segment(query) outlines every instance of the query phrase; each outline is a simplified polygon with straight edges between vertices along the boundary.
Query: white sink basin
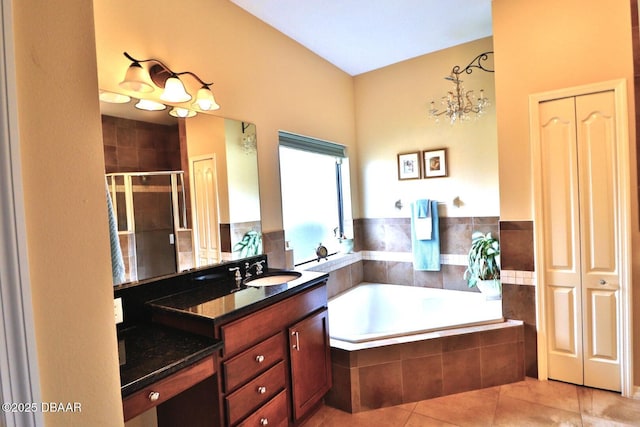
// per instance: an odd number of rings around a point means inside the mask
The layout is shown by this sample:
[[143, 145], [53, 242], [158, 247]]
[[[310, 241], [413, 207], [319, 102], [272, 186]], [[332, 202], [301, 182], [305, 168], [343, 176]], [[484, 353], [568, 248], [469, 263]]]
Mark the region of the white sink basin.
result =
[[245, 282], [246, 286], [253, 286], [258, 287], [278, 285], [283, 284], [296, 279], [300, 277], [301, 273], [293, 271], [283, 271], [285, 272], [268, 273], [264, 275], [258, 276], [252, 279]]

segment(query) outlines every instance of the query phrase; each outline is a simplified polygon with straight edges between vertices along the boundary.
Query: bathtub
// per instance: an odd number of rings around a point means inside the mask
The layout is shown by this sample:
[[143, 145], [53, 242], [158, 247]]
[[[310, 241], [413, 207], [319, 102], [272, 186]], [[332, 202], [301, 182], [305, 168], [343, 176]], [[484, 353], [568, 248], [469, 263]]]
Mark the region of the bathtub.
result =
[[502, 300], [487, 301], [481, 293], [398, 285], [371, 283], [363, 283], [329, 300], [329, 331], [332, 339], [350, 343], [358, 343], [456, 328], [503, 322], [502, 311]]
[[324, 399], [328, 405], [352, 413], [418, 401], [451, 394], [520, 381], [524, 380], [524, 326], [522, 321], [502, 319], [502, 300], [487, 301], [480, 293], [374, 283], [363, 283], [330, 299], [328, 304], [333, 386]]

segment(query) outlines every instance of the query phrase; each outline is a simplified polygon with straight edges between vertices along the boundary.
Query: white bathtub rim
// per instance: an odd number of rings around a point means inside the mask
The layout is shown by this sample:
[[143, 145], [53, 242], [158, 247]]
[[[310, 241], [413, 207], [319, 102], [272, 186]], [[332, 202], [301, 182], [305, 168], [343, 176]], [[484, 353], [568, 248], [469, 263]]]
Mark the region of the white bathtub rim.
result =
[[481, 325], [465, 327], [445, 329], [437, 331], [399, 336], [398, 337], [381, 339], [356, 343], [338, 340], [330, 337], [330, 348], [348, 351], [355, 351], [415, 342], [474, 333], [501, 329], [523, 325], [525, 323], [521, 320], [505, 319], [501, 322], [498, 322]]
[[[333, 333], [330, 326], [330, 339], [332, 347], [343, 348], [361, 347], [366, 348], [393, 344], [400, 342], [407, 342], [450, 335], [455, 334], [472, 332], [479, 327], [484, 327], [488, 325], [505, 323], [505, 319], [502, 316], [501, 308], [495, 307], [496, 303], [501, 306], [501, 301], [487, 301], [488, 305], [492, 303], [500, 314], [494, 313], [489, 317], [481, 320], [463, 321], [459, 323], [442, 325], [432, 325], [428, 327], [397, 331], [392, 330], [382, 333], [378, 331], [374, 333], [355, 333], [351, 331]], [[371, 282], [361, 282], [361, 283], [340, 293], [329, 299], [329, 317], [331, 325], [331, 302], [349, 292], [355, 292], [359, 287], [370, 285], [381, 285], [385, 287], [399, 287], [404, 288], [409, 292], [419, 292], [441, 294], [446, 292], [448, 296], [477, 299], [483, 298], [479, 293], [464, 291], [435, 288], [425, 288], [406, 285], [399, 285]]]

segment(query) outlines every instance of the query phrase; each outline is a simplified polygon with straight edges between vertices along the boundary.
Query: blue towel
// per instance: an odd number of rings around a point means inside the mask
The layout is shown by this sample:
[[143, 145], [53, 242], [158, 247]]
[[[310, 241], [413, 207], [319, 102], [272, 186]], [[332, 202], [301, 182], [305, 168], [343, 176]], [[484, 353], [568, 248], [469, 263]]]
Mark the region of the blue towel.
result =
[[109, 228], [111, 253], [112, 273], [113, 284], [116, 285], [123, 283], [125, 280], [125, 270], [124, 261], [119, 241], [117, 225], [111, 197], [108, 186], [105, 180]]
[[431, 203], [427, 199], [416, 200], [416, 212], [414, 216], [414, 222], [415, 236], [417, 240], [432, 240], [432, 232], [433, 228], [431, 212]]
[[[422, 199], [411, 204], [411, 231], [414, 269], [420, 271], [440, 271], [441, 266], [440, 259], [439, 225], [438, 214], [438, 202], [434, 200]], [[422, 221], [421, 217], [425, 212], [429, 212], [431, 217], [431, 239], [418, 239], [416, 232], [416, 221]]]

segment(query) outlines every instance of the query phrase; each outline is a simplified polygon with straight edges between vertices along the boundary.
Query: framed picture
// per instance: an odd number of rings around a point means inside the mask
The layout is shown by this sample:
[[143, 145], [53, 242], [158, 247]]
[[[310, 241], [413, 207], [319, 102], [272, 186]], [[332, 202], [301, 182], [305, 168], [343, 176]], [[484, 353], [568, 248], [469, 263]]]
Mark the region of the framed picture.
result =
[[398, 179], [401, 180], [418, 179], [421, 177], [420, 156], [420, 152], [412, 152], [410, 153], [398, 154]]
[[437, 150], [423, 151], [423, 165], [424, 169], [423, 176], [424, 178], [441, 177], [447, 177], [446, 149], [439, 149]]

